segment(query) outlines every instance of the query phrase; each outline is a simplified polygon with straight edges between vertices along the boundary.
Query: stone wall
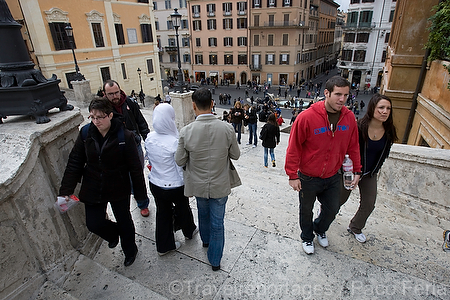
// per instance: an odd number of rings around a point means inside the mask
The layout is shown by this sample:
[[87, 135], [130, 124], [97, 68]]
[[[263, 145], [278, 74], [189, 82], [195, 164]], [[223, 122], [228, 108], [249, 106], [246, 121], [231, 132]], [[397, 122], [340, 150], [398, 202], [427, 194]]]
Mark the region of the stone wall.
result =
[[390, 155], [384, 164], [379, 175], [379, 192], [386, 195], [389, 203], [385, 203], [393, 208], [397, 212], [421, 222], [435, 225], [444, 228], [450, 228], [450, 198], [447, 193], [450, 191], [450, 150], [436, 149], [426, 147], [412, 146], [400, 144], [394, 144], [391, 150]]
[[0, 264], [0, 299], [15, 297], [19, 298], [31, 295], [47, 280], [57, 282], [64, 279], [81, 252], [89, 256], [96, 252], [100, 244], [98, 238], [89, 233], [85, 225], [83, 205], [78, 205], [65, 214], [61, 214], [53, 207], [68, 157], [78, 133], [78, 126], [84, 120], [78, 109], [66, 112], [60, 112], [56, 109], [50, 115], [51, 122], [44, 124], [38, 124], [26, 117], [8, 117], [1, 126], [0, 143], [2, 150], [0, 156], [0, 229], [1, 233]]

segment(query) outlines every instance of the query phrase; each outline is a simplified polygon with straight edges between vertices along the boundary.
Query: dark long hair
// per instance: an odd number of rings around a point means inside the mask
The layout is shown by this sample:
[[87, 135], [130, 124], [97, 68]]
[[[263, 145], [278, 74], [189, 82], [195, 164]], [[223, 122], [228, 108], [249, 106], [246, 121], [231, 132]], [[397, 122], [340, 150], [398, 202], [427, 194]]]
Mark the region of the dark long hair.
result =
[[277, 119], [276, 118], [275, 113], [274, 115], [273, 113], [269, 115], [267, 121], [267, 123], [271, 124], [278, 127]]
[[384, 129], [388, 139], [392, 143], [397, 141], [398, 139], [395, 126], [393, 123], [393, 111], [392, 102], [390, 98], [386, 96], [376, 93], [369, 101], [367, 107], [367, 111], [365, 115], [364, 115], [362, 119], [358, 120], [358, 127], [365, 141], [369, 140], [368, 139], [368, 126], [374, 115], [375, 108], [380, 100], [387, 100], [391, 105], [391, 111], [387, 120], [383, 124]]

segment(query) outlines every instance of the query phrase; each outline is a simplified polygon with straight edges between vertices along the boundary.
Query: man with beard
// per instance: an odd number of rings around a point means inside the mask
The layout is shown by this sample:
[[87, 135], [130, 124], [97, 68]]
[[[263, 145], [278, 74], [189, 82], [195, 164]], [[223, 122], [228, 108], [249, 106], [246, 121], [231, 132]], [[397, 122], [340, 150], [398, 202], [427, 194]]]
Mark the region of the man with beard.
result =
[[[103, 85], [103, 92], [105, 97], [113, 104], [114, 112], [122, 115], [124, 124], [127, 129], [134, 133], [140, 160], [143, 168], [144, 166], [144, 158], [141, 141], [146, 139], [147, 135], [150, 131], [147, 123], [139, 108], [138, 104], [125, 94], [120, 88], [119, 84], [113, 80], [106, 80]], [[149, 217], [149, 212], [148, 208], [149, 202], [148, 196], [145, 201], [136, 201], [143, 217]]]

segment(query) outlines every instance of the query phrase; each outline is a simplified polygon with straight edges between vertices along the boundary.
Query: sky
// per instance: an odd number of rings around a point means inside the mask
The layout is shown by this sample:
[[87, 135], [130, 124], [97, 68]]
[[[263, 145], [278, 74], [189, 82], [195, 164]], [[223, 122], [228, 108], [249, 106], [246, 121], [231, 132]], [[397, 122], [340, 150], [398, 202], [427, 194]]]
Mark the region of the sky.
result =
[[338, 8], [342, 11], [347, 12], [350, 1], [351, 0], [335, 0], [333, 1], [337, 3], [341, 6]]

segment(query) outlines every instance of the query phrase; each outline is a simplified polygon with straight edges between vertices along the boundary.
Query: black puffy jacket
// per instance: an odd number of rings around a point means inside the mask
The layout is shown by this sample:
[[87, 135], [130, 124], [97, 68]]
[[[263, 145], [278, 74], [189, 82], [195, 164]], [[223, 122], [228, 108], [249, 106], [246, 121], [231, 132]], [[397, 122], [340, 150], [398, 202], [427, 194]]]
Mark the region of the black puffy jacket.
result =
[[280, 131], [279, 127], [269, 123], [266, 123], [263, 127], [261, 131], [260, 136], [262, 140], [262, 146], [266, 148], [275, 148], [276, 146], [280, 141]]
[[[81, 131], [70, 154], [66, 169], [61, 184], [59, 195], [64, 196], [73, 194], [78, 182], [82, 181], [79, 196], [80, 201], [86, 203], [98, 203], [113, 202], [130, 196], [131, 192], [130, 175], [133, 183], [134, 196], [138, 200], [145, 200], [147, 196], [146, 188], [142, 166], [138, 154], [134, 134], [123, 128], [125, 141], [124, 147], [119, 145], [118, 131], [122, 124], [118, 119], [114, 118], [111, 121], [111, 128], [103, 139], [95, 125], [91, 124], [84, 142]], [[99, 140], [104, 139], [103, 145]]]

